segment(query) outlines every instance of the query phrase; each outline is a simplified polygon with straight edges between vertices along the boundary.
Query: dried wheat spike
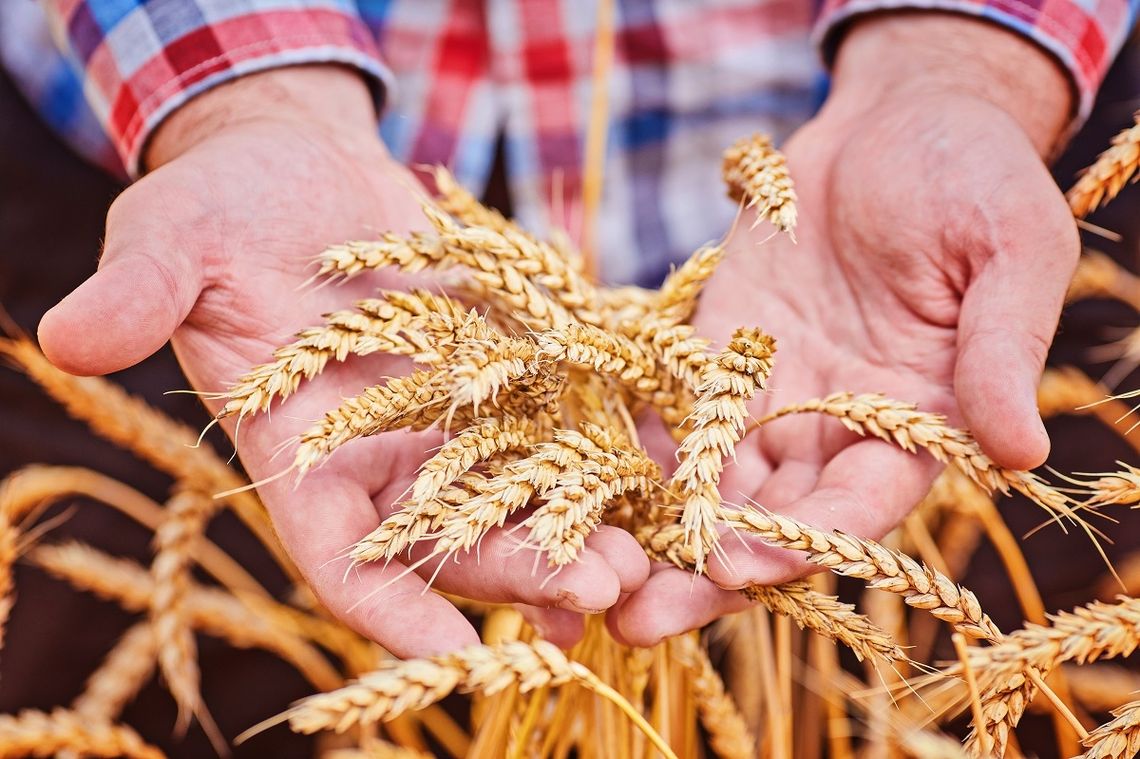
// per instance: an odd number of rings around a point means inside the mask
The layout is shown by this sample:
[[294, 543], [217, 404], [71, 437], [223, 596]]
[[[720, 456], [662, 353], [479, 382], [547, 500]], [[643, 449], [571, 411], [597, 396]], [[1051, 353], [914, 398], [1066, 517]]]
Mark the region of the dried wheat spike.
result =
[[810, 561], [840, 575], [857, 577], [866, 581], [868, 587], [902, 595], [909, 606], [927, 610], [936, 617], [953, 625], [955, 629], [971, 637], [995, 640], [1002, 638], [1001, 632], [981, 608], [973, 593], [957, 585], [936, 570], [918, 562], [903, 553], [888, 549], [871, 540], [851, 536], [841, 532], [820, 530], [783, 515], [767, 513], [752, 507], [734, 511], [724, 511], [722, 518], [726, 524], [758, 536], [773, 545], [806, 552]]
[[758, 425], [789, 414], [813, 412], [833, 416], [850, 430], [860, 435], [871, 435], [913, 453], [920, 446], [940, 462], [950, 462], [989, 493], [997, 491], [1007, 495], [1012, 488], [1044, 509], [1055, 519], [1062, 516], [1079, 525], [1086, 525], [1072, 508], [1072, 500], [1030, 472], [1004, 469], [991, 460], [968, 432], [948, 426], [943, 415], [917, 410], [917, 405], [887, 398], [879, 394], [857, 394], [840, 392], [828, 396], [785, 407], [758, 421]]
[[200, 679], [196, 643], [185, 609], [185, 600], [191, 584], [192, 555], [218, 505], [210, 496], [187, 490], [176, 493], [166, 504], [166, 518], [156, 531], [154, 540], [155, 554], [151, 567], [153, 589], [149, 601], [149, 612], [159, 654], [159, 665], [168, 686], [178, 705], [178, 731], [184, 731], [201, 706]]
[[554, 645], [541, 640], [531, 644], [511, 640], [494, 646], [473, 646], [449, 655], [403, 661], [390, 660], [346, 686], [301, 700], [285, 713], [293, 731], [309, 734], [323, 730], [344, 732], [358, 725], [368, 725], [392, 719], [407, 711], [421, 709], [440, 700], [455, 690], [492, 695], [514, 684], [524, 693], [539, 687], [554, 687], [573, 681], [587, 684], [592, 676], [584, 666], [570, 660]]
[[751, 759], [756, 756], [756, 741], [733, 699], [726, 691], [724, 683], [700, 642], [688, 634], [675, 639], [681, 651], [681, 658], [692, 673], [692, 688], [701, 722], [709, 738], [709, 744], [716, 756], [722, 759]]
[[1130, 759], [1140, 753], [1140, 701], [1132, 701], [1112, 711], [1114, 719], [1090, 732], [1082, 742], [1089, 750], [1077, 759]]
[[[970, 665], [977, 677], [987, 724], [984, 728], [997, 740], [1004, 739], [1017, 724], [1036, 691], [1036, 686], [1025, 674], [1033, 671], [1045, 679], [1054, 668], [1070, 660], [1082, 664], [1105, 658], [1128, 656], [1140, 645], [1140, 600], [1123, 597], [1115, 604], [1094, 602], [1074, 610], [1050, 616], [1051, 625], [1045, 626], [1030, 623], [989, 647], [970, 647], [969, 652]], [[956, 677], [963, 670], [960, 664], [948, 666], [934, 678], [926, 678], [918, 685], [941, 687], [947, 677]], [[950, 693], [950, 698], [934, 706], [937, 713], [958, 711], [964, 704], [964, 694], [959, 690]], [[978, 750], [976, 734], [970, 744], [973, 750]], [[935, 702], [926, 698], [928, 705]]]
[[429, 538], [432, 532], [440, 528], [447, 517], [463, 508], [465, 504], [488, 490], [490, 484], [482, 474], [467, 471], [428, 498], [411, 500], [403, 504], [401, 508], [383, 520], [377, 528], [354, 544], [348, 556], [353, 562], [389, 561], [418, 542]]
[[677, 324], [688, 320], [695, 310], [700, 293], [725, 256], [726, 250], [723, 245], [710, 245], [699, 248], [679, 267], [668, 275], [662, 284], [653, 305], [653, 318], [670, 321]]
[[560, 477], [557, 486], [543, 494], [544, 501], [519, 527], [529, 529], [526, 544], [546, 554], [550, 567], [561, 567], [576, 561], [588, 536], [600, 525], [608, 502], [630, 491], [638, 491], [645, 495], [650, 494], [654, 482], [660, 478], [660, 469], [643, 450], [634, 447], [622, 433], [585, 422], [581, 429], [593, 446], [579, 448], [592, 466], [587, 470]]
[[637, 393], [648, 396], [661, 386], [661, 379], [658, 375], [656, 362], [631, 340], [620, 335], [586, 324], [569, 324], [562, 328], [541, 333], [536, 337], [539, 348], [538, 357], [548, 361], [564, 361], [593, 368], [597, 372], [614, 377]]
[[0, 756], [11, 757], [31, 756], [47, 757], [70, 750], [84, 756], [136, 759], [161, 759], [165, 756], [160, 750], [146, 743], [129, 727], [90, 719], [67, 710], [57, 709], [49, 713], [28, 709], [14, 715], [0, 715]]
[[796, 196], [786, 164], [786, 159], [773, 145], [770, 138], [761, 134], [755, 134], [751, 137], [743, 138], [726, 150], [723, 157], [722, 174], [730, 196], [736, 202], [746, 201], [747, 207], [755, 208], [758, 221], [769, 221], [782, 231], [793, 233], [796, 223]]
[[597, 473], [598, 465], [588, 459], [584, 451], [592, 449], [595, 444], [579, 431], [556, 429], [553, 434], [553, 441], [537, 443], [531, 456], [507, 464], [501, 474], [490, 481], [486, 491], [474, 497], [446, 515], [439, 528], [433, 535], [437, 539], [431, 556], [472, 550], [489, 529], [502, 526], [509, 515], [527, 505], [533, 497], [546, 495], [568, 476], [578, 476]]
[[365, 271], [394, 266], [405, 272], [414, 273], [440, 264], [445, 260], [447, 252], [436, 236], [429, 233], [416, 232], [406, 237], [390, 233], [383, 234], [377, 241], [354, 241], [329, 247], [317, 256], [318, 277], [351, 278]]
[[[119, 386], [100, 377], [76, 377], [57, 370], [29, 339], [0, 340], [0, 354], [10, 358], [74, 417], [86, 423], [96, 434], [125, 449], [178, 480], [190, 483], [207, 492], [239, 491], [246, 483], [211, 447], [196, 445], [199, 433], [161, 413], [142, 400], [127, 393]], [[263, 507], [253, 492], [235, 492], [226, 498], [237, 514], [273, 555], [279, 564], [292, 575], [297, 576], [291, 561], [277, 539]]]
[[[748, 585], [740, 593], [764, 606], [773, 613], [787, 616], [803, 629], [807, 629], [849, 647], [860, 660], [908, 661], [907, 656], [888, 633], [881, 629], [865, 616], [858, 613], [853, 605], [842, 602], [836, 598], [816, 591], [807, 582], [796, 581], [774, 586]], [[639, 530], [636, 535], [651, 559], [672, 564], [686, 571], [693, 571], [694, 563], [691, 549], [685, 541], [683, 527], [674, 524], [665, 526], [649, 525]]]
[[[316, 687], [326, 689], [337, 687], [343, 679], [321, 653], [294, 634], [273, 623], [265, 615], [252, 612], [236, 597], [223, 591], [193, 585], [185, 600], [185, 610], [193, 628], [241, 648], [260, 648], [274, 653], [293, 666]], [[28, 552], [28, 558], [46, 572], [80, 589], [118, 603], [128, 612], [146, 612], [154, 591], [154, 584], [148, 572], [134, 561], [113, 557], [84, 544], [72, 543], [39, 546]]]
[[330, 360], [342, 362], [350, 355], [365, 356], [376, 352], [404, 355], [410, 355], [432, 349], [420, 331], [430, 314], [439, 314], [460, 320], [463, 310], [448, 298], [423, 291], [382, 292], [380, 297], [359, 302], [356, 311], [339, 311], [326, 315], [324, 326], [306, 329], [297, 334], [297, 340], [274, 351], [274, 360], [256, 367], [239, 379], [226, 393], [228, 400], [216, 417], [222, 419], [236, 414], [240, 417], [268, 411], [275, 397], [283, 400], [295, 392], [303, 380], [311, 379], [321, 373]]
[[[990, 687], [980, 692], [981, 714], [984, 724], [980, 727], [975, 724], [965, 742], [966, 750], [970, 756], [980, 758], [991, 755], [1001, 757], [1005, 755], [1010, 737], [1037, 689], [1029, 675], [1030, 671], [1039, 676], [1043, 674], [1035, 668], [1028, 667], [1023, 671], [1009, 673], [1008, 677], [991, 683]], [[981, 737], [981, 730], [990, 737], [993, 745], [991, 754], [985, 751]]]
[[681, 461], [667, 489], [682, 498], [684, 503], [681, 524], [686, 528], [686, 539], [693, 547], [696, 572], [704, 572], [708, 553], [720, 539], [715, 526], [722, 508], [717, 488], [725, 459], [734, 455], [735, 444], [743, 437], [748, 413], [746, 405], [764, 385], [771, 371], [775, 340], [757, 329], [741, 329], [736, 332], [725, 349], [705, 366], [693, 410], [693, 428], [680, 444], [678, 451]]
[[500, 392], [512, 386], [530, 384], [528, 380], [544, 378], [550, 374], [548, 362], [536, 360], [536, 346], [530, 341], [496, 334], [482, 339], [467, 340], [456, 347], [450, 358], [448, 369], [448, 393], [453, 408], [470, 406], [474, 414], [478, 415], [482, 404], [489, 400], [497, 407]]
[[343, 402], [338, 408], [326, 413], [325, 418], [300, 436], [300, 444], [294, 458], [294, 467], [302, 474], [332, 454], [336, 449], [352, 440], [406, 427], [420, 428], [429, 426], [445, 413], [448, 400], [446, 370], [420, 370], [406, 377], [391, 377], [387, 383], [369, 388], [359, 395]]
[[1067, 302], [1071, 302], [1086, 298], [1113, 298], [1140, 310], [1140, 278], [1118, 264], [1114, 260], [1104, 253], [1086, 248], [1080, 258], [1066, 297]]
[[498, 212], [484, 206], [458, 184], [446, 169], [437, 166], [434, 174], [437, 187], [441, 194], [438, 204], [442, 209], [471, 228], [489, 230], [514, 245], [526, 263], [519, 266], [537, 284], [549, 291], [555, 300], [582, 321], [593, 324], [601, 324], [603, 306], [601, 293], [580, 271], [581, 260], [573, 254], [567, 241], [556, 238], [551, 244], [538, 239]]
[[72, 709], [77, 715], [89, 720], [112, 721], [120, 715], [123, 709], [137, 694], [151, 677], [156, 667], [157, 648], [154, 632], [150, 623], [140, 622], [131, 627], [119, 640], [100, 665], [87, 679], [85, 690], [72, 702]]
[[1115, 472], [1089, 476], [1096, 478], [1081, 482], [1081, 490], [1089, 496], [1085, 502], [1088, 506], [1104, 505], [1128, 505], [1136, 508], [1140, 503], [1140, 469], [1121, 461], [1117, 461], [1122, 470]]
[[1081, 177], [1066, 194], [1075, 217], [1081, 218], [1113, 199], [1133, 177], [1140, 163], [1140, 111], [1133, 116], [1137, 123], [1114, 136], [1111, 147], [1100, 155], [1096, 161], [1084, 171]]
[[524, 417], [505, 415], [501, 417], [478, 419], [474, 424], [446, 442], [435, 454], [423, 464], [412, 486], [410, 500], [414, 502], [423, 502], [435, 497], [441, 490], [480, 462], [487, 461], [497, 454], [520, 448], [537, 441], [539, 426], [534, 420]]

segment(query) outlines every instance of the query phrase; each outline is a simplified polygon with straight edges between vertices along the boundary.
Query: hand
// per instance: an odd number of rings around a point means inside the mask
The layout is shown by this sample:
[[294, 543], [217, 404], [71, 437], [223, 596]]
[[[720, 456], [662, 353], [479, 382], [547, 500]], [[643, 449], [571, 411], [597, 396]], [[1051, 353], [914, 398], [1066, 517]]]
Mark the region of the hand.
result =
[[[729, 242], [730, 255], [707, 287], [695, 319], [702, 333], [722, 342], [738, 325], [759, 326], [779, 339], [771, 387], [749, 409], [757, 417], [788, 404], [838, 391], [879, 392], [949, 416], [953, 423], [969, 426], [986, 452], [1004, 467], [1031, 468], [1044, 462], [1050, 444], [1036, 410], [1035, 390], [1079, 251], [1075, 222], [1039, 155], [1049, 150], [1068, 116], [1068, 85], [1045, 54], [1001, 29], [962, 18], [926, 15], [878, 20], [857, 26], [840, 49], [832, 97], [819, 115], [790, 139], [785, 149], [799, 196], [798, 246], [783, 237], [766, 242], [772, 228], [750, 230], [747, 215]], [[768, 424], [737, 445], [737, 463], [727, 467], [719, 490], [728, 503], [749, 500], [814, 525], [878, 539], [896, 525], [923, 496], [940, 468], [929, 456], [908, 454], [886, 443], [853, 435], [832, 418], [794, 415]], [[646, 585], [611, 613], [610, 629], [630, 643], [646, 645], [745, 607], [744, 597], [728, 588], [784, 582], [809, 571], [800, 554], [725, 535], [721, 543], [729, 563], [712, 560], [707, 579], [659, 566]], [[948, 71], [965, 78], [947, 81]], [[941, 50], [941, 42], [963, 50]]]
[[[299, 288], [312, 274], [312, 258], [328, 244], [374, 236], [383, 231], [405, 232], [422, 218], [412, 176], [390, 158], [377, 136], [374, 109], [364, 84], [348, 69], [321, 67], [284, 69], [244, 78], [195, 98], [159, 127], [146, 156], [154, 171], [123, 193], [109, 211], [105, 248], [98, 272], [44, 317], [39, 333], [45, 353], [59, 368], [78, 374], [105, 374], [139, 362], [170, 340], [192, 385], [207, 392], [223, 389], [306, 327], [320, 324], [322, 313], [345, 308], [383, 286], [402, 286], [390, 278], [362, 276], [334, 288]], [[393, 582], [403, 566], [364, 566], [346, 576], [344, 561], [332, 561], [388, 514], [430, 449], [442, 442], [437, 432], [388, 434], [351, 443], [295, 486], [287, 477], [259, 489], [283, 543], [323, 603], [351, 626], [401, 656], [432, 654], [479, 640], [464, 616], [413, 573]], [[435, 586], [470, 598], [561, 608], [545, 616], [566, 625], [562, 635], [573, 635], [581, 619], [571, 613], [605, 608], [645, 578], [649, 564], [632, 539], [609, 530], [596, 534], [580, 564], [566, 569], [543, 589], [530, 552], [518, 552], [502, 531], [488, 535], [481, 545], [482, 561], [446, 562]], [[409, 373], [406, 362], [384, 357], [334, 364], [273, 413], [245, 419], [237, 445], [248, 474], [256, 480], [278, 473], [288, 462], [270, 460], [279, 447], [343, 400], [388, 376]], [[430, 576], [434, 561], [418, 571]]]

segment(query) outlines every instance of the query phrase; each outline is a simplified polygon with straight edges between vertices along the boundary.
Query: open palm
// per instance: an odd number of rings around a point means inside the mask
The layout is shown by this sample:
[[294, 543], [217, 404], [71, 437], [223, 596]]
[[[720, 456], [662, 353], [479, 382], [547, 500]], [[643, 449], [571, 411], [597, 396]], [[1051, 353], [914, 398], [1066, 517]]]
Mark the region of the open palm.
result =
[[[757, 418], [782, 406], [839, 391], [882, 392], [969, 425], [986, 451], [1001, 464], [1020, 469], [1039, 465], [1048, 453], [1048, 440], [1036, 412], [1035, 389], [1078, 252], [1076, 230], [1063, 198], [1026, 135], [1002, 110], [976, 97], [944, 97], [885, 103], [847, 122], [826, 111], [792, 138], [785, 148], [799, 196], [798, 245], [783, 237], [769, 240], [770, 229], [742, 227], [729, 241], [730, 255], [704, 291], [695, 321], [702, 333], [722, 343], [738, 325], [757, 325], [778, 338], [776, 364], [768, 389], [749, 409]], [[795, 414], [769, 423], [742, 440], [721, 482], [721, 497], [736, 504], [749, 499], [813, 525], [878, 538], [895, 526], [924, 495], [939, 468], [929, 456], [909, 454], [878, 440], [859, 438], [828, 417]], [[721, 543], [727, 560], [710, 563], [709, 579], [697, 582], [680, 570], [662, 568], [612, 615], [611, 628], [627, 641], [646, 644], [744, 607], [744, 597], [722, 588], [787, 581], [807, 571], [798, 554], [727, 536]]]

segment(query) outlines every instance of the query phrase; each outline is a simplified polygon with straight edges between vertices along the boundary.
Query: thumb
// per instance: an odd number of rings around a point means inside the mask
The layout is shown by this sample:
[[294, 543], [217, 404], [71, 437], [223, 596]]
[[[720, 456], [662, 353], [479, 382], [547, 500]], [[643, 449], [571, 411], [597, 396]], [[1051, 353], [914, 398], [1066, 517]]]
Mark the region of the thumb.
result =
[[60, 369], [76, 375], [99, 375], [117, 371], [142, 361], [162, 347], [190, 312], [203, 287], [203, 276], [199, 261], [183, 253], [175, 224], [157, 224], [151, 215], [132, 203], [127, 192], [114, 204], [108, 216], [107, 239], [97, 272], [43, 316], [37, 332], [45, 356]]
[[[955, 387], [958, 406], [983, 450], [1001, 466], [1017, 469], [1030, 469], [1042, 465], [1049, 454], [1050, 443], [1037, 409], [1036, 391], [1079, 253], [1079, 241], [1074, 222], [1056, 193], [1062, 208], [1044, 216], [1025, 212], [1034, 205], [1022, 204], [1016, 214], [1006, 214], [1001, 234], [965, 292], [960, 312]], [[1054, 211], [1053, 198], [1035, 207]], [[1007, 223], [1014, 218], [1021, 223]]]

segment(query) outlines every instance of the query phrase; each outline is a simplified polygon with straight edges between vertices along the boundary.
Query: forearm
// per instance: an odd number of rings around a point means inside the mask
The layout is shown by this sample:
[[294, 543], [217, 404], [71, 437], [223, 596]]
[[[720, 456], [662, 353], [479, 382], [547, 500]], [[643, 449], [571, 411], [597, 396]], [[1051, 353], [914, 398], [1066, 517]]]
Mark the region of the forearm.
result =
[[983, 98], [1005, 111], [1021, 126], [1041, 155], [1046, 155], [1056, 146], [1072, 116], [1075, 101], [1073, 88], [1065, 71], [1049, 53], [1026, 38], [1000, 26], [966, 16], [933, 12], [907, 12], [867, 17], [856, 22], [843, 37], [836, 55], [831, 108], [846, 111], [863, 111], [886, 98], [964, 95]]

